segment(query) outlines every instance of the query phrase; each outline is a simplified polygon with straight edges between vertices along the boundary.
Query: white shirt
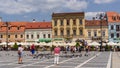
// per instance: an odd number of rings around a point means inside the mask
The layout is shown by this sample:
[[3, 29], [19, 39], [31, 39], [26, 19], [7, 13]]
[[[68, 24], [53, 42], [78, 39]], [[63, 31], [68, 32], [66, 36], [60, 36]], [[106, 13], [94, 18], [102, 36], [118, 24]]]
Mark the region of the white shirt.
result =
[[20, 52], [23, 52], [23, 48], [22, 47], [18, 47], [18, 50], [20, 50]]

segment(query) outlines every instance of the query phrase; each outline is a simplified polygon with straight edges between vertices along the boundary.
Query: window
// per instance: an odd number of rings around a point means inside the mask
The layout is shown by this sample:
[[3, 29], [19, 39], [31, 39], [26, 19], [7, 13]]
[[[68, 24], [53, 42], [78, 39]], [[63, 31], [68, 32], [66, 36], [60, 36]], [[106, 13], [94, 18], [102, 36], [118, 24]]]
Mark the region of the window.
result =
[[63, 20], [61, 20], [61, 24], [59, 25], [63, 26]]
[[76, 20], [73, 20], [73, 25], [76, 25]]
[[39, 39], [39, 34], [37, 34], [37, 39]]
[[116, 25], [116, 31], [119, 31], [120, 28], [119, 25]]
[[50, 38], [50, 34], [48, 34], [48, 38]]
[[28, 38], [26, 39], [29, 39], [29, 35], [25, 36]]
[[43, 34], [43, 38], [46, 38], [46, 36], [47, 35]]
[[57, 30], [55, 30], [55, 36], [57, 36]]
[[12, 27], [8, 27], [8, 30], [12, 29], [10, 28]]
[[0, 38], [3, 38], [3, 35], [0, 35]]
[[31, 35], [31, 39], [33, 39], [33, 35]]
[[83, 33], [82, 29], [80, 29], [80, 33], [78, 34], [83, 35]]
[[20, 27], [17, 27], [17, 30], [20, 30]]
[[57, 26], [57, 20], [54, 21], [54, 26]]
[[8, 38], [10, 38], [10, 35], [8, 35]]
[[21, 38], [23, 38], [23, 35], [20, 35]]
[[61, 30], [61, 36], [63, 36], [63, 30]]
[[97, 33], [98, 32], [94, 31], [94, 37], [97, 37]]
[[76, 30], [73, 30], [73, 34], [75, 37], [76, 34]]
[[67, 35], [70, 35], [70, 30], [67, 30]]
[[67, 20], [67, 25], [71, 25], [69, 23], [69, 20]]
[[114, 33], [111, 33], [111, 38], [114, 38]]
[[103, 31], [102, 36], [105, 37], [105, 31]]
[[116, 20], [116, 16], [112, 16], [112, 19], [115, 20]]
[[17, 38], [17, 35], [15, 35], [15, 38]]
[[88, 37], [91, 37], [91, 32], [88, 32]]
[[80, 25], [82, 25], [82, 19], [80, 19], [79, 22]]
[[119, 37], [119, 33], [118, 32], [116, 36], [117, 36], [118, 39]]
[[111, 30], [115, 29], [114, 28], [113, 24], [112, 26], [111, 24]]

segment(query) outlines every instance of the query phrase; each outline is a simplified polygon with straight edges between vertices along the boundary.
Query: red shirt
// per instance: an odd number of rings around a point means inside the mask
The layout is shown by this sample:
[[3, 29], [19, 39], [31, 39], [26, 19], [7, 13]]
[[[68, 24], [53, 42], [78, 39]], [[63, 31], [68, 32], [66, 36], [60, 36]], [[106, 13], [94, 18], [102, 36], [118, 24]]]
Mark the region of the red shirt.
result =
[[54, 50], [54, 54], [59, 54], [60, 52], [60, 47], [55, 47]]

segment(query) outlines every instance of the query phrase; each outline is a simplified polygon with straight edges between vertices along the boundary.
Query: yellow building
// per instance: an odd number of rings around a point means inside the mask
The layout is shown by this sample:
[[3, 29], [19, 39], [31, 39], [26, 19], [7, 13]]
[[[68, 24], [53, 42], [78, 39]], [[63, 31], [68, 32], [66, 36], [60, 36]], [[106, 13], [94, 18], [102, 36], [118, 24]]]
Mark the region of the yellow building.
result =
[[52, 16], [52, 37], [55, 38], [61, 38], [68, 41], [75, 41], [77, 39], [83, 39], [84, 37], [84, 31], [85, 25], [84, 12], [73, 12], [69, 13], [53, 13]]
[[[108, 25], [107, 21], [103, 20], [105, 21], [95, 20], [86, 20], [85, 23], [85, 40], [91, 41], [89, 40], [94, 41], [100, 42], [101, 40], [101, 35], [102, 35], [103, 42], [104, 41], [108, 40]], [[102, 25], [102, 26], [101, 27], [101, 25]], [[102, 29], [101, 30], [101, 28], [102, 28]], [[101, 33], [101, 32], [102, 32], [103, 33]]]

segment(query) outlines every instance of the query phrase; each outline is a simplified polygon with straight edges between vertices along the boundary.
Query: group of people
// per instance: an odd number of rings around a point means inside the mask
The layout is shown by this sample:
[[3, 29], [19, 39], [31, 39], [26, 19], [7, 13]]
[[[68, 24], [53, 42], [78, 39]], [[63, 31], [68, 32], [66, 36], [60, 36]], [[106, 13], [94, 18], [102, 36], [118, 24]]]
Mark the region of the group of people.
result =
[[[61, 50], [59, 46], [56, 46], [54, 49], [54, 64], [58, 64], [59, 62], [59, 58], [60, 50]], [[18, 64], [23, 64], [22, 60], [24, 47], [21, 45], [19, 45], [18, 50]], [[31, 44], [30, 51], [33, 57], [35, 53], [35, 48], [34, 43], [32, 46]]]
[[[54, 64], [59, 64], [59, 57], [61, 49], [59, 46], [55, 46], [54, 51]], [[18, 63], [21, 64], [23, 63], [22, 60], [24, 47], [20, 45], [19, 44], [18, 51], [18, 57], [19, 55], [18, 59]], [[33, 43], [30, 47], [30, 51], [33, 58], [35, 55], [35, 47]], [[87, 54], [89, 50], [88, 46], [86, 46], [86, 54]], [[74, 52], [75, 48], [74, 46], [73, 48], [70, 49], [73, 49]], [[78, 48], [80, 52], [81, 50], [80, 46], [79, 48]], [[68, 48], [67, 50], [69, 50]]]
[[[23, 64], [22, 60], [24, 47], [21, 45], [19, 45], [18, 50], [18, 64]], [[32, 55], [33, 57], [35, 53], [35, 47], [33, 43], [30, 48], [30, 51]]]

